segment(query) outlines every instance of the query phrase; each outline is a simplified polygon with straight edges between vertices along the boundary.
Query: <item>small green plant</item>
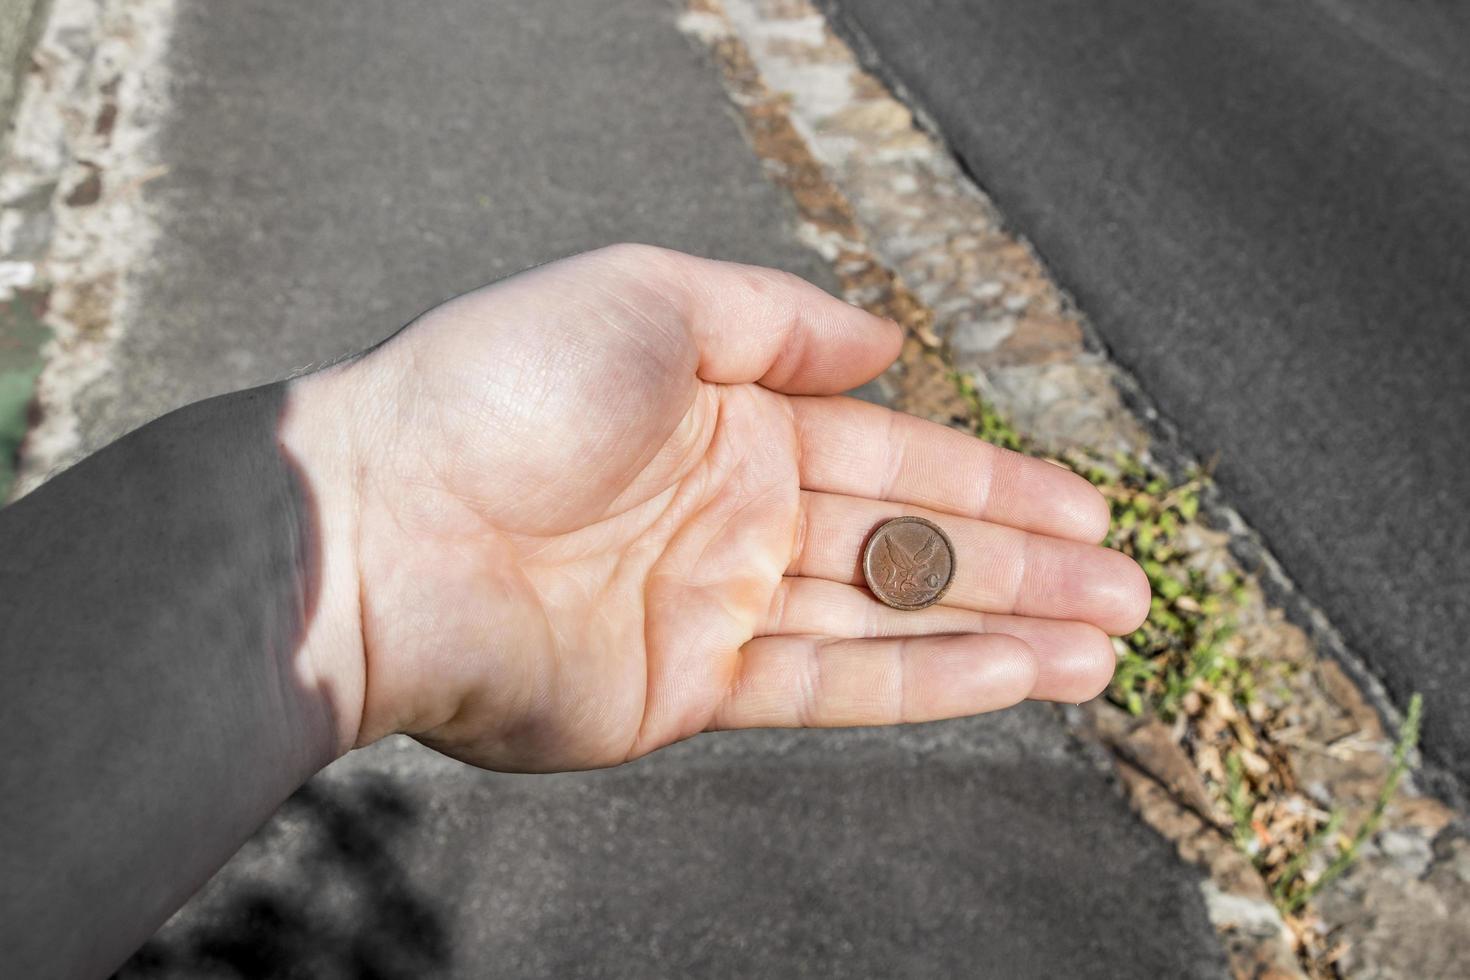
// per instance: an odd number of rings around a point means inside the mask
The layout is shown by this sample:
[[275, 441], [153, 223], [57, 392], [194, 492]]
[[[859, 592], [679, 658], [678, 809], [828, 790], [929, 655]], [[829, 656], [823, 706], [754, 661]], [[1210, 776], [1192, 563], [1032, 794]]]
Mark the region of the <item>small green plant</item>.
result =
[[1309, 860], [1338, 834], [1344, 819], [1342, 811], [1334, 808], [1323, 826], [1313, 834], [1283, 867], [1277, 880], [1272, 886], [1272, 895], [1278, 908], [1284, 912], [1295, 911], [1305, 899], [1301, 897], [1306, 889], [1297, 889], [1288, 902], [1288, 894], [1297, 883]]
[[[1191, 691], [1204, 684], [1247, 703], [1254, 694], [1255, 679], [1238, 659], [1225, 653], [1225, 642], [1235, 629], [1227, 606], [1241, 600], [1245, 583], [1231, 571], [1211, 576], [1188, 566], [1180, 535], [1198, 517], [1201, 493], [1208, 478], [1198, 471], [1175, 483], [1135, 458], [1121, 455], [1110, 462], [1080, 455], [1060, 460], [1094, 484], [1109, 501], [1113, 519], [1108, 544], [1135, 558], [1146, 573], [1153, 593], [1148, 621], [1124, 640], [1109, 698], [1136, 716], [1152, 712], [1169, 721], [1177, 715], [1181, 701]], [[970, 410], [972, 430], [981, 440], [1023, 453], [1031, 450], [1018, 431], [982, 398], [969, 374], [952, 370], [949, 377]]]
[[1135, 715], [1151, 710], [1167, 721], [1177, 716], [1182, 700], [1192, 691], [1205, 687], [1248, 704], [1256, 685], [1249, 669], [1227, 651], [1226, 642], [1235, 630], [1228, 606], [1240, 600], [1244, 582], [1233, 572], [1208, 573], [1190, 565], [1181, 537], [1198, 515], [1201, 495], [1207, 478], [1200, 472], [1174, 484], [1136, 460], [1120, 456], [1111, 467], [1092, 464], [1081, 471], [1106, 495], [1113, 511], [1113, 524], [1108, 543], [1134, 558], [1146, 574], [1153, 593], [1147, 621], [1124, 640], [1124, 648], [1111, 690], [1111, 699]]
[[1027, 452], [1027, 446], [1020, 435], [1001, 414], [994, 409], [980, 396], [971, 377], [963, 372], [951, 371], [948, 376], [970, 409], [973, 433], [987, 443], [1020, 452]]
[[1254, 802], [1247, 787], [1239, 754], [1231, 751], [1226, 757], [1226, 798], [1232, 822], [1232, 838], [1237, 847], [1254, 861], [1258, 851], [1257, 840], [1252, 823]]
[[[1356, 862], [1361, 848], [1378, 830], [1417, 745], [1422, 714], [1421, 697], [1413, 695], [1395, 747], [1391, 767], [1371, 812], [1350, 840], [1340, 840], [1345, 815], [1337, 808], [1298, 848], [1263, 847], [1269, 830], [1256, 830], [1258, 809], [1272, 791], [1247, 776], [1245, 757], [1252, 755], [1263, 766], [1256, 742], [1269, 736], [1251, 733], [1247, 719], [1260, 691], [1273, 692], [1278, 699], [1291, 697], [1283, 682], [1291, 667], [1244, 659], [1234, 654], [1229, 641], [1235, 630], [1234, 612], [1248, 597], [1246, 582], [1237, 571], [1221, 568], [1206, 572], [1192, 562], [1186, 535], [1197, 521], [1208, 475], [1197, 471], [1175, 481], [1135, 458], [1120, 456], [1110, 461], [1078, 455], [1061, 461], [1092, 482], [1109, 501], [1113, 525], [1106, 543], [1133, 557], [1145, 572], [1153, 594], [1146, 623], [1118, 643], [1119, 660], [1108, 698], [1132, 714], [1173, 721], [1184, 711], [1191, 694], [1216, 703], [1223, 701], [1244, 711], [1219, 748], [1224, 773], [1220, 793], [1229, 816], [1232, 841], [1272, 883], [1273, 898], [1282, 915], [1294, 915]], [[1019, 433], [982, 399], [968, 376], [955, 372], [950, 376], [971, 410], [971, 430], [983, 440], [1017, 451], [1031, 451]], [[1321, 873], [1308, 882], [1305, 872], [1313, 857], [1335, 843], [1337, 849]]]
[[1357, 860], [1362, 846], [1376, 834], [1409, 764], [1409, 760], [1418, 743], [1422, 719], [1422, 696], [1416, 692], [1412, 697], [1394, 749], [1391, 766], [1372, 809], [1354, 835], [1340, 846], [1321, 874], [1311, 881], [1306, 880], [1303, 873], [1310, 857], [1336, 838], [1344, 820], [1342, 812], [1334, 810], [1322, 828], [1284, 868], [1273, 888], [1273, 897], [1283, 913], [1294, 914], [1315, 897], [1320, 891], [1347, 871]]

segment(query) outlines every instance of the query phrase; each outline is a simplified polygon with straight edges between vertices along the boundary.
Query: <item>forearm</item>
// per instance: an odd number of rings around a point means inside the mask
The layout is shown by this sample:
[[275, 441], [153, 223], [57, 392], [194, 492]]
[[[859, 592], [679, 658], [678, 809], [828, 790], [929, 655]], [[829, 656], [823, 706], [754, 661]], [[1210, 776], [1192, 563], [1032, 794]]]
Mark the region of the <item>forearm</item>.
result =
[[[275, 385], [194, 405], [150, 424], [66, 472], [0, 514], [0, 910], [0, 972], [15, 976], [100, 975], [113, 968], [216, 870], [288, 794], [350, 744], [363, 679], [347, 669], [357, 638], [348, 507], [332, 496], [330, 434], [306, 428], [287, 385]], [[326, 451], [303, 453], [296, 446], [312, 440]]]

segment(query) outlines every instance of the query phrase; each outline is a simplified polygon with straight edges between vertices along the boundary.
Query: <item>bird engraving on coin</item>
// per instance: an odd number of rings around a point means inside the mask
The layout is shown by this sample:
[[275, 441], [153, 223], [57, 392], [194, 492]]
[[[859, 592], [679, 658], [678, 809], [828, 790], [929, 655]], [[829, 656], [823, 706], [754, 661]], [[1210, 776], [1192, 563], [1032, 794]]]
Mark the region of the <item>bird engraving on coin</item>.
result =
[[928, 520], [916, 517], [902, 517], [890, 520], [879, 526], [870, 537], [863, 553], [862, 568], [868, 587], [880, 601], [896, 609], [920, 609], [937, 602], [946, 591], [953, 577], [955, 558], [952, 544], [943, 530]]

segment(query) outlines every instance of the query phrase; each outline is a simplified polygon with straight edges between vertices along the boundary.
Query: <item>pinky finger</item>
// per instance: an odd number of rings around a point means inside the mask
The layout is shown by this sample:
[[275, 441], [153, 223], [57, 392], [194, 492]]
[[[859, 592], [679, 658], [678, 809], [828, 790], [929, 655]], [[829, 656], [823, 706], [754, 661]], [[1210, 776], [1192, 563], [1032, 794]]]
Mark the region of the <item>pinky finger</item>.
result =
[[959, 634], [892, 638], [835, 639], [810, 636], [770, 636], [753, 639], [742, 648], [740, 664], [730, 688], [709, 725], [710, 730], [765, 727], [832, 727], [910, 723], [972, 715], [1011, 706], [1028, 697], [1038, 677], [1038, 662], [1031, 649], [1018, 638], [1002, 634]]

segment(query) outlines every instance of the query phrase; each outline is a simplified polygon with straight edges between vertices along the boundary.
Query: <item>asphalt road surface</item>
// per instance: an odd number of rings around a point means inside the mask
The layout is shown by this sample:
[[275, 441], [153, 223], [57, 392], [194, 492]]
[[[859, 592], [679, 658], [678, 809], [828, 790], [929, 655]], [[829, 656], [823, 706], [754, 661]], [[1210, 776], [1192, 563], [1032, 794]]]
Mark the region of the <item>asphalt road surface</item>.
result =
[[910, 0], [826, 0], [840, 26], [932, 116], [970, 169], [1078, 299], [1117, 358], [1133, 372], [1200, 458], [1219, 456], [1218, 482], [1303, 588], [1384, 680], [1400, 705], [1416, 690], [1426, 697], [1425, 752], [1470, 783], [1470, 527], [1465, 508], [1470, 477], [1470, 16], [1470, 6], [1455, 0], [1318, 0], [1289, 4], [1255, 0]]

